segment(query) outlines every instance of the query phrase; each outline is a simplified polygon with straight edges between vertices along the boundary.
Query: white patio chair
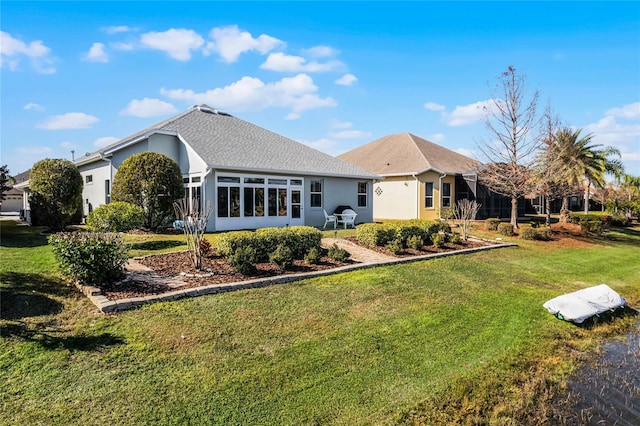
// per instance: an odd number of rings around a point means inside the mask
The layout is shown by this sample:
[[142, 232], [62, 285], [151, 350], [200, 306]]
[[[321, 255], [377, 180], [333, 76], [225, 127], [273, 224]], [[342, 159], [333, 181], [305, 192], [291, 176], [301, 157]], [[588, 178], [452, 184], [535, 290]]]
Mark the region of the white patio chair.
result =
[[345, 209], [340, 215], [339, 220], [338, 218], [338, 223], [344, 224], [343, 225], [345, 229], [349, 226], [355, 228], [355, 219], [357, 215], [358, 214], [354, 211], [350, 209]]
[[327, 224], [332, 223], [333, 223], [334, 230], [336, 227], [337, 229], [337, 217], [334, 215], [330, 215], [323, 209], [324, 216], [325, 218], [325, 222], [323, 228], [324, 229], [326, 228]]

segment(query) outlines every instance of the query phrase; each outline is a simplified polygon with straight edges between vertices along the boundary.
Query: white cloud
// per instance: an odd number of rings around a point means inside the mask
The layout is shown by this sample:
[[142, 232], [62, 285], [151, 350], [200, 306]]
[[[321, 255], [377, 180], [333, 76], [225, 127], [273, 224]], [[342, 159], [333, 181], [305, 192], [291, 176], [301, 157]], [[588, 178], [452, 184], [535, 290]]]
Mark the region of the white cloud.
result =
[[629, 119], [634, 119], [640, 117], [640, 102], [635, 102], [637, 103], [627, 104], [620, 108], [613, 108], [606, 111], [605, 114], [607, 116], [612, 116]]
[[301, 118], [301, 114], [297, 113], [295, 113], [291, 112], [285, 116], [285, 120], [296, 120], [300, 118]]
[[89, 128], [100, 120], [96, 117], [83, 113], [68, 113], [66, 114], [53, 116], [36, 126], [37, 128], [47, 130], [77, 129]]
[[52, 152], [52, 150], [50, 147], [38, 146], [34, 146], [32, 147], [20, 147], [15, 149], [17, 153], [25, 155], [42, 156], [46, 155]]
[[114, 43], [110, 43], [110, 47], [117, 50], [128, 51], [130, 51], [134, 49], [134, 45], [132, 43], [120, 42], [112, 42]]
[[[226, 109], [236, 111], [261, 110], [273, 107], [291, 108], [293, 114], [299, 114], [303, 111], [323, 107], [333, 107], [337, 105], [332, 97], [322, 98], [317, 95], [318, 88], [307, 74], [299, 74], [293, 77], [284, 78], [276, 82], [266, 83], [257, 78], [247, 76], [227, 86], [210, 90], [202, 93], [197, 93], [191, 90], [179, 89], [169, 90], [162, 88], [161, 93], [171, 99], [185, 101], [192, 104], [198, 104], [205, 103], [221, 109]], [[293, 116], [288, 116], [289, 119], [294, 119], [299, 117]]]
[[424, 108], [431, 111], [444, 111], [446, 106], [432, 102], [428, 102], [424, 104]]
[[473, 150], [465, 148], [459, 148], [452, 150], [460, 154], [473, 159], [477, 158], [477, 152]]
[[60, 143], [60, 147], [61, 147], [68, 150], [71, 149], [76, 148], [77, 146], [77, 145], [69, 141], [64, 141]]
[[337, 141], [327, 138], [323, 138], [311, 141], [300, 140], [299, 142], [305, 145], [327, 154], [335, 156], [340, 154]]
[[356, 82], [359, 80], [352, 74], [349, 73], [344, 75], [340, 78], [336, 80], [335, 81], [336, 84], [346, 86], [351, 86]]
[[311, 48], [302, 50], [302, 53], [308, 56], [317, 58], [326, 57], [332, 57], [338, 55], [339, 51], [335, 49], [328, 46], [316, 46]]
[[0, 31], [0, 67], [7, 65], [11, 71], [17, 71], [20, 61], [24, 57], [29, 58], [36, 72], [43, 74], [53, 74], [57, 70], [52, 66], [53, 60], [49, 57], [51, 49], [47, 47], [39, 40], [31, 42], [27, 44], [21, 40], [13, 37], [8, 32]]
[[352, 127], [352, 123], [351, 122], [341, 121], [336, 119], [332, 119], [330, 123], [331, 128], [336, 129], [347, 129]]
[[129, 102], [128, 106], [120, 112], [120, 115], [127, 115], [146, 118], [170, 114], [177, 112], [177, 108], [170, 103], [157, 99], [143, 98], [145, 99], [139, 100], [135, 99]]
[[260, 65], [260, 68], [273, 71], [284, 72], [323, 72], [336, 70], [344, 66], [342, 62], [335, 60], [329, 61], [325, 63], [320, 63], [314, 60], [309, 62], [302, 56], [287, 55], [281, 52], [277, 52], [269, 55], [264, 63]]
[[140, 40], [142, 44], [150, 48], [166, 52], [169, 56], [177, 60], [184, 61], [188, 61], [191, 57], [191, 51], [200, 48], [204, 43], [204, 39], [192, 30], [172, 28], [164, 32], [149, 32], [142, 35]]
[[441, 133], [437, 133], [427, 136], [427, 140], [428, 140], [435, 143], [439, 143], [445, 140], [445, 135]]
[[118, 138], [114, 137], [101, 137], [97, 139], [93, 142], [93, 146], [99, 148], [101, 148], [109, 145], [119, 140]]
[[36, 103], [28, 103], [22, 108], [25, 110], [31, 110], [40, 112], [44, 111], [44, 107]]
[[92, 62], [97, 62], [108, 63], [108, 57], [105, 50], [105, 44], [97, 42], [92, 45], [90, 49], [87, 53], [85, 57], [86, 60]]
[[115, 34], [120, 33], [133, 31], [133, 29], [125, 25], [122, 25], [118, 26], [111, 26], [104, 28], [104, 32], [108, 34]]
[[372, 133], [363, 131], [355, 130], [345, 130], [340, 132], [332, 133], [329, 135], [332, 137], [342, 139], [352, 139], [357, 138], [370, 137]]
[[208, 43], [205, 49], [205, 54], [209, 54], [216, 51], [226, 62], [236, 62], [239, 56], [243, 53], [250, 51], [256, 51], [264, 55], [275, 48], [284, 45], [284, 42], [276, 38], [263, 34], [255, 38], [248, 31], [240, 31], [237, 25], [213, 28], [209, 34], [213, 41]]
[[462, 126], [472, 124], [476, 122], [485, 120], [489, 111], [491, 111], [495, 106], [494, 100], [490, 99], [489, 100], [481, 101], [465, 106], [458, 106], [450, 113], [443, 112], [442, 115], [447, 125], [452, 126]]

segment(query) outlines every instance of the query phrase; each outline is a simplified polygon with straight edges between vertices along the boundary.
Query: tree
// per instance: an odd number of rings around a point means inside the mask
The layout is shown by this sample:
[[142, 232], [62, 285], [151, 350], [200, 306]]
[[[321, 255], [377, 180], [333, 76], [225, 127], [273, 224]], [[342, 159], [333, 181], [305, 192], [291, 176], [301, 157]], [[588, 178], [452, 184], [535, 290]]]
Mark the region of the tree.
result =
[[453, 211], [454, 217], [458, 221], [461, 228], [462, 234], [462, 239], [467, 242], [468, 238], [468, 231], [470, 227], [471, 221], [475, 219], [480, 208], [482, 204], [478, 204], [475, 200], [471, 201], [468, 199], [462, 199], [457, 202]]
[[202, 258], [203, 238], [212, 208], [209, 202], [204, 210], [200, 209], [201, 200], [194, 198], [183, 198], [173, 203], [174, 208], [177, 218], [182, 221], [182, 229], [185, 237], [190, 258], [195, 269], [200, 270], [202, 267]]
[[531, 168], [534, 154], [538, 150], [540, 137], [537, 131], [539, 120], [536, 114], [536, 110], [539, 94], [536, 90], [530, 97], [525, 90], [525, 80], [523, 76], [517, 73], [514, 67], [510, 66], [501, 75], [494, 91], [498, 94], [491, 99], [490, 107], [484, 107], [487, 114], [485, 123], [492, 138], [479, 147], [484, 156], [488, 159], [488, 163], [478, 174], [479, 182], [495, 193], [511, 198], [511, 224], [517, 228], [517, 209], [518, 199], [532, 192]]
[[4, 193], [11, 189], [10, 183], [12, 179], [9, 174], [10, 172], [6, 164], [5, 166], [0, 166], [0, 201], [5, 199]]
[[582, 128], [574, 130], [566, 127], [559, 130], [557, 135], [558, 151], [558, 163], [560, 167], [559, 171], [565, 176], [569, 185], [581, 185], [584, 192], [584, 212], [588, 214], [589, 208], [590, 189], [592, 184], [598, 187], [605, 187], [605, 174], [622, 175], [623, 171], [622, 163], [618, 160], [608, 158], [613, 155], [621, 156], [619, 150], [613, 147], [605, 147], [601, 149], [602, 145], [592, 144], [593, 134], [581, 137]]
[[29, 177], [31, 215], [33, 224], [47, 227], [52, 231], [61, 231], [76, 218], [82, 216], [82, 196], [83, 182], [79, 170], [72, 162], [64, 159], [45, 159], [34, 164]]
[[144, 226], [149, 229], [157, 229], [163, 225], [169, 217], [173, 216], [173, 202], [183, 197], [184, 193], [182, 175], [178, 164], [170, 158], [162, 154], [153, 152], [142, 152], [131, 156], [122, 163], [115, 175], [112, 190], [112, 200], [127, 202], [140, 207], [144, 210], [145, 216]]

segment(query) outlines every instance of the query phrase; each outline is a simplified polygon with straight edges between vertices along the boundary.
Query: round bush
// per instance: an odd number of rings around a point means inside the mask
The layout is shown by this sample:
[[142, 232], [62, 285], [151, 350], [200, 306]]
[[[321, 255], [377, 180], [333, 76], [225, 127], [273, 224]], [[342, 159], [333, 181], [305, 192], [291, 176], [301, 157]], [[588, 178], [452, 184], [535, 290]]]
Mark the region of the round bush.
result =
[[107, 232], [123, 232], [142, 227], [145, 218], [143, 209], [126, 202], [113, 202], [99, 207], [88, 215], [86, 221], [88, 227], [94, 231]]
[[508, 236], [512, 236], [514, 235], [514, 231], [513, 226], [511, 223], [500, 223], [498, 226], [497, 230], [500, 235]]
[[485, 229], [488, 231], [497, 231], [498, 229], [499, 224], [501, 223], [500, 219], [494, 218], [490, 218], [485, 220]]
[[524, 239], [525, 240], [535, 240], [537, 237], [537, 231], [535, 228], [527, 226], [528, 227], [522, 227], [520, 231], [520, 238]]

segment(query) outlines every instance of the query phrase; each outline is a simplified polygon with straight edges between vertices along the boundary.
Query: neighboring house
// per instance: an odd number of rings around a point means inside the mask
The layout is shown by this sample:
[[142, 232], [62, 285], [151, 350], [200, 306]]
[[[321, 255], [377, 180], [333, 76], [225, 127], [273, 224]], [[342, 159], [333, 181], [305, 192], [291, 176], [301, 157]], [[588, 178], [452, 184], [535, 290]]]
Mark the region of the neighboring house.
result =
[[176, 161], [182, 171], [186, 196], [200, 200], [203, 206], [212, 205], [213, 211], [207, 226], [207, 231], [237, 230], [301, 225], [320, 226], [325, 222], [323, 211], [332, 212], [338, 205], [350, 205], [357, 213], [357, 223], [373, 221], [372, 194], [373, 181], [379, 176], [297, 142], [205, 105], [199, 105], [75, 161], [83, 178], [83, 202], [85, 215], [102, 204], [109, 203], [112, 183], [120, 165], [131, 155], [146, 151], [162, 153]]
[[468, 187], [462, 178], [462, 174], [479, 166], [479, 162], [409, 133], [400, 133], [383, 137], [339, 156], [343, 160], [376, 174], [381, 175], [384, 179], [374, 184], [374, 218], [382, 220], [387, 219], [438, 219], [444, 214], [443, 210], [452, 207], [458, 198], [468, 198]]
[[2, 202], [1, 209], [2, 212], [18, 212], [22, 213], [25, 208], [26, 198], [23, 188], [24, 182], [28, 181], [30, 170], [13, 176], [12, 188], [5, 193], [5, 198]]

